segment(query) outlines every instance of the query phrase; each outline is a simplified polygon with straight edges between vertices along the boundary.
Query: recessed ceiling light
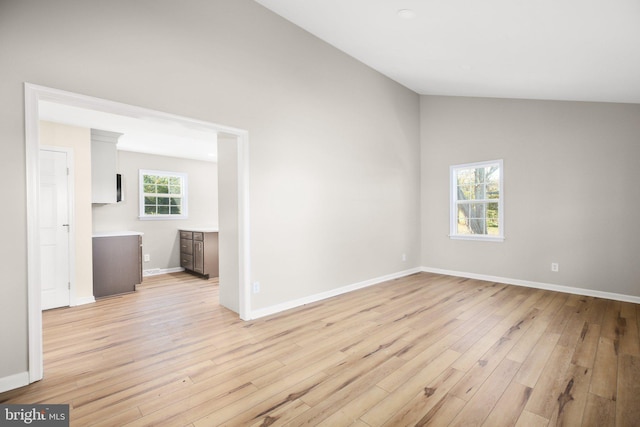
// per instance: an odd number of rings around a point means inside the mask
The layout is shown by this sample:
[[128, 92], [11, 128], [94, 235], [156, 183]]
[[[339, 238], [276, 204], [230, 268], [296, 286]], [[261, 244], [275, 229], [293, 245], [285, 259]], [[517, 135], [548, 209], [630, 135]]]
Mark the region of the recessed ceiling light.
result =
[[417, 15], [416, 14], [413, 10], [409, 9], [402, 9], [397, 11], [398, 16], [404, 19], [411, 19], [415, 17]]

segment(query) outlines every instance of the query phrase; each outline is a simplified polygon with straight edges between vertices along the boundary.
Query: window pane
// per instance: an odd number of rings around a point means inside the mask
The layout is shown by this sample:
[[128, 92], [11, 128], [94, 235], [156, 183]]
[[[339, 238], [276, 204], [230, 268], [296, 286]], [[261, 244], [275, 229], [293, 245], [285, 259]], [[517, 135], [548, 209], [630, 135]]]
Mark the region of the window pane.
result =
[[145, 184], [144, 187], [144, 193], [156, 193], [156, 189], [155, 185], [151, 184]]
[[177, 215], [181, 214], [181, 210], [180, 206], [171, 206], [170, 209], [171, 214], [173, 214]]
[[155, 184], [156, 180], [156, 177], [152, 175], [143, 175], [143, 183], [146, 184]]
[[169, 205], [169, 198], [167, 197], [158, 197], [157, 200], [158, 201], [157, 204], [160, 205]]
[[488, 203], [487, 206], [487, 230], [488, 234], [493, 235], [499, 235], [499, 210], [498, 203]]
[[458, 199], [461, 200], [468, 200], [473, 199], [474, 190], [473, 189], [473, 185], [461, 185], [459, 186], [458, 187]]
[[165, 176], [158, 176], [156, 180], [156, 183], [159, 185], [168, 185], [169, 183], [169, 178]]
[[145, 196], [144, 201], [145, 205], [155, 205], [157, 202], [157, 198], [153, 197], [149, 197]]
[[170, 204], [173, 206], [180, 206], [181, 204], [181, 199], [176, 197], [172, 197], [171, 199], [170, 197]]
[[157, 213], [160, 215], [165, 215], [170, 213], [169, 206], [158, 206], [157, 209]]
[[486, 197], [486, 189], [485, 184], [477, 184], [474, 188], [475, 193], [474, 194], [474, 200], [484, 200]]
[[169, 184], [172, 185], [180, 186], [181, 184], [181, 178], [177, 177], [170, 177], [169, 180]]
[[181, 187], [178, 185], [170, 185], [169, 188], [169, 193], [172, 194], [181, 194]]
[[155, 205], [149, 206], [150, 205], [145, 205], [145, 214], [149, 215], [153, 215], [156, 214], [156, 207]]
[[157, 185], [157, 193], [160, 194], [168, 194], [168, 186], [166, 185]]
[[457, 226], [458, 234], [472, 234], [483, 235], [487, 234], [487, 204], [481, 203], [460, 203], [458, 207]]

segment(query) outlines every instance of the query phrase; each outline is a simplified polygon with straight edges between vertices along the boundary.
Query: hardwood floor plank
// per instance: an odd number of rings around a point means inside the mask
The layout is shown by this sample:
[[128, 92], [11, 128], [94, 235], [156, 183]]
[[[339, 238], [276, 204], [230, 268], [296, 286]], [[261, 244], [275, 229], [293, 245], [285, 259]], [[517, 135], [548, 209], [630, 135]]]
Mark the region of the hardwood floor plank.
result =
[[465, 376], [454, 388], [451, 393], [462, 399], [467, 401], [473, 397], [485, 381], [500, 364], [520, 338], [525, 334], [539, 310], [534, 308], [528, 312], [515, 320], [509, 328], [479, 360], [472, 368], [470, 368]]
[[415, 424], [416, 427], [422, 427], [427, 426], [440, 427], [449, 426], [451, 422], [460, 412], [467, 402], [450, 394], [446, 394], [443, 398], [438, 401], [436, 405]]
[[532, 388], [536, 386], [536, 384], [555, 348], [560, 336], [559, 334], [545, 333], [538, 341], [535, 346], [522, 364], [521, 368], [517, 374], [515, 380], [524, 385]]
[[616, 404], [613, 400], [604, 398], [594, 394], [588, 393], [582, 425], [584, 427], [612, 427], [616, 425], [615, 420], [616, 422]]
[[0, 403], [69, 403], [71, 426], [136, 426], [292, 426], [308, 425], [373, 427], [468, 425], [537, 427], [550, 425], [631, 426], [639, 419], [640, 305], [421, 272], [246, 323], [236, 314], [218, 304], [218, 279], [204, 280], [181, 272], [147, 278], [135, 293], [100, 299], [94, 304], [43, 311], [44, 379], [28, 386], [0, 394]]
[[508, 426], [515, 426], [532, 392], [532, 388], [523, 385], [515, 381], [512, 381], [482, 424], [483, 427]]
[[543, 370], [534, 388], [527, 405], [525, 407], [527, 411], [535, 413], [545, 418], [550, 419], [553, 413], [557, 398], [566, 388], [566, 383], [562, 374], [569, 370], [573, 353], [573, 349], [562, 346], [556, 345]]
[[[349, 426], [356, 422], [368, 409], [376, 405], [388, 396], [388, 392], [376, 386], [374, 386], [353, 400], [336, 412], [316, 425], [319, 427], [324, 427]], [[365, 423], [361, 419], [360, 421], [364, 425]]]
[[573, 356], [572, 363], [584, 367], [593, 368], [599, 340], [601, 329], [600, 325], [596, 324], [591, 324], [585, 321], [582, 328]]
[[614, 340], [601, 336], [598, 344], [591, 383], [590, 392], [604, 398], [615, 401], [617, 397], [618, 365], [618, 359], [617, 348]]
[[553, 317], [561, 306], [565, 303], [566, 297], [561, 294], [552, 294], [548, 293], [533, 307], [539, 310], [537, 317], [534, 319], [530, 328], [525, 335], [514, 346], [507, 356], [511, 360], [522, 363], [524, 362], [542, 335], [546, 332]]
[[623, 354], [620, 359], [618, 379], [618, 391], [616, 405], [616, 425], [621, 426], [632, 426], [640, 424], [640, 357], [628, 354]]
[[566, 384], [561, 393], [557, 396], [553, 406], [553, 414], [550, 418], [549, 422], [549, 426], [579, 424], [583, 416], [588, 394], [589, 384], [592, 373], [591, 369], [572, 364], [564, 377], [562, 384]]
[[636, 356], [640, 356], [640, 341], [638, 329], [638, 324], [635, 309], [635, 305], [627, 302], [622, 302], [620, 317], [618, 320], [617, 331], [620, 343], [619, 350], [620, 354], [627, 354]]
[[517, 427], [547, 427], [549, 420], [531, 412], [524, 410], [515, 425]]
[[361, 419], [367, 423], [379, 425], [384, 423], [399, 410], [404, 406], [406, 402], [422, 391], [429, 383], [433, 381], [455, 361], [461, 355], [451, 350], [447, 350], [434, 358], [423, 364], [423, 368], [415, 373], [409, 378], [403, 378], [403, 382], [401, 386], [395, 387], [388, 387], [394, 389], [391, 391], [386, 389], [380, 385], [385, 384], [384, 380], [378, 383], [379, 386], [389, 392], [388, 396], [370, 409]]
[[[515, 362], [508, 359], [503, 359], [497, 367], [453, 420], [449, 426], [453, 427], [471, 425], [481, 425], [488, 416], [494, 406], [500, 399], [520, 367], [520, 363]], [[516, 416], [515, 412], [512, 416]]]
[[[453, 386], [463, 377], [464, 373], [451, 368], [449, 368], [433, 381], [429, 383], [421, 390], [407, 403], [383, 424], [387, 427], [415, 425], [426, 421], [427, 415], [443, 401]], [[462, 402], [458, 398], [457, 402]], [[370, 424], [377, 424], [372, 422]]]

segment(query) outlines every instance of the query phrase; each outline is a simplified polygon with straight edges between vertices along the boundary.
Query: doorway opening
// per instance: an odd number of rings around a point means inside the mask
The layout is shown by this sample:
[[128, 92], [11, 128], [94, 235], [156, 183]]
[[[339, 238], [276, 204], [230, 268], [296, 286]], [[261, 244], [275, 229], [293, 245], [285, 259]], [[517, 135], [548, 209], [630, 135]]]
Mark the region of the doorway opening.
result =
[[26, 144], [27, 196], [28, 283], [29, 347], [29, 383], [43, 378], [43, 369], [41, 283], [40, 223], [39, 200], [40, 147], [39, 130], [39, 102], [44, 101], [132, 118], [143, 118], [186, 128], [213, 132], [223, 135], [226, 142], [222, 144], [227, 161], [233, 163], [227, 168], [230, 172], [226, 179], [231, 182], [228, 192], [232, 200], [231, 213], [219, 218], [221, 245], [228, 246], [225, 257], [220, 266], [220, 281], [221, 303], [239, 314], [241, 319], [250, 319], [249, 254], [249, 203], [248, 132], [244, 130], [111, 101], [26, 83], [25, 88], [25, 122]]

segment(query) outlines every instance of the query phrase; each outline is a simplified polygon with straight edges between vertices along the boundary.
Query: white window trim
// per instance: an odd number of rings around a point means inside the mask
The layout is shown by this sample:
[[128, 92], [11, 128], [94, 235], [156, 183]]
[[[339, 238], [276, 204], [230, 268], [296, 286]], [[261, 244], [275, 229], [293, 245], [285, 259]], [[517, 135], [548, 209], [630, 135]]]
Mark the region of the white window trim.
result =
[[[139, 172], [138, 188], [139, 194], [139, 220], [182, 220], [188, 218], [188, 184], [187, 173], [153, 170], [146, 170], [140, 169]], [[144, 196], [145, 198], [143, 178], [144, 175], [153, 175], [175, 177], [180, 177], [182, 180], [182, 199], [181, 214], [179, 215], [164, 214], [152, 215], [146, 215], [144, 209]]]
[[[504, 174], [503, 159], [498, 160], [486, 161], [462, 164], [455, 165], [451, 165], [449, 170], [450, 180], [450, 227], [449, 238], [455, 240], [472, 240], [479, 241], [504, 242], [504, 192], [503, 188], [504, 184]], [[488, 235], [465, 235], [457, 234], [457, 228], [458, 212], [457, 203], [458, 199], [457, 192], [457, 183], [455, 177], [455, 171], [459, 169], [466, 169], [492, 165], [498, 165], [500, 171], [499, 192], [500, 196], [498, 200], [498, 209], [499, 215], [498, 219], [499, 235], [492, 236]]]

